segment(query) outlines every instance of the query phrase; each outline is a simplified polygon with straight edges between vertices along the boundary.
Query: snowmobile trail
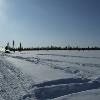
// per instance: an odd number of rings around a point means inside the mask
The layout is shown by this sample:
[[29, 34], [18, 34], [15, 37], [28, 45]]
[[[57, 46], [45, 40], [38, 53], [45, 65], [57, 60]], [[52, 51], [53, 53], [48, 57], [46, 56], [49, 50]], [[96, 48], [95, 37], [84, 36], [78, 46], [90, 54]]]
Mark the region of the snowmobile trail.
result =
[[0, 100], [20, 100], [24, 95], [29, 93], [29, 86], [32, 84], [34, 84], [33, 80], [28, 76], [23, 74], [22, 72], [10, 63], [6, 61], [5, 57], [0, 55]]

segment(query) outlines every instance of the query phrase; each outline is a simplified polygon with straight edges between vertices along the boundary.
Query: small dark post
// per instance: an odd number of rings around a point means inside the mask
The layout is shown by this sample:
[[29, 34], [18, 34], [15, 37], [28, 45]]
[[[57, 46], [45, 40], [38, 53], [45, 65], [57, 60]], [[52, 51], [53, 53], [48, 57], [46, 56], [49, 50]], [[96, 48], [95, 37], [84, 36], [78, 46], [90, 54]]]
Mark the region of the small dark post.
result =
[[13, 51], [15, 52], [14, 44], [15, 45], [14, 39], [13, 42]]
[[20, 52], [22, 50], [22, 46], [20, 41], [20, 45], [19, 50]]

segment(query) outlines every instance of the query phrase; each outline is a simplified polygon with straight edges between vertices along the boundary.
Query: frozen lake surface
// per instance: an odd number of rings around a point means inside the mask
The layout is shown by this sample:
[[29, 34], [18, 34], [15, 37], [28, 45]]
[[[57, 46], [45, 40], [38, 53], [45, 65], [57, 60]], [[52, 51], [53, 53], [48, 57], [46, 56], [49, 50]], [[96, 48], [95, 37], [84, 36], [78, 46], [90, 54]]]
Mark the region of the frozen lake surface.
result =
[[60, 50], [62, 51], [57, 50], [49, 51], [44, 51], [40, 50], [42, 51], [27, 51], [11, 53], [10, 54], [0, 53], [0, 100], [90, 100], [88, 99], [95, 100], [99, 100], [100, 96], [100, 51], [68, 51]]

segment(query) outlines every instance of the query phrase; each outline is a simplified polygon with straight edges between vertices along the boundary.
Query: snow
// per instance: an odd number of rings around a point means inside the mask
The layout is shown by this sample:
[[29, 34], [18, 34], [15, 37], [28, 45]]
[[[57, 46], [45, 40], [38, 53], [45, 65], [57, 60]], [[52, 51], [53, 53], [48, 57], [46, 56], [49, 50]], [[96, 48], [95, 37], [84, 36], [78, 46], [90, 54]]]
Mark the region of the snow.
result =
[[53, 99], [50, 100], [100, 100], [100, 89], [92, 89], [94, 90], [89, 90], [77, 93], [75, 93], [68, 95], [63, 96]]
[[50, 98], [49, 99], [55, 98], [59, 96], [66, 95], [74, 93], [78, 93], [79, 92], [88, 90], [97, 89], [100, 87], [100, 83], [98, 83], [94, 81], [94, 82], [89, 83], [91, 82], [79, 83], [62, 84], [53, 86], [51, 86], [42, 87], [35, 89], [34, 93], [35, 92], [36, 97], [40, 100], [40, 99], [43, 100]]
[[28, 87], [29, 87], [32, 82], [33, 84], [32, 80], [29, 79], [31, 78], [28, 78], [15, 67], [13, 65], [6, 61], [4, 57], [0, 56], [0, 96], [5, 100], [19, 100], [17, 99], [21, 98], [21, 96], [26, 94], [27, 92], [28, 94]]
[[0, 46], [0, 52], [4, 52], [5, 50], [6, 49]]
[[[0, 55], [0, 82], [2, 89], [6, 91], [7, 92], [0, 92], [1, 100], [8, 100], [8, 99], [5, 98], [9, 98], [9, 100], [89, 100], [89, 99], [94, 100], [99, 100], [100, 96], [100, 51], [73, 51], [68, 51], [63, 50], [59, 51], [60, 50], [45, 51], [39, 50], [41, 51], [29, 51], [17, 52], [8, 54], [2, 53]], [[21, 90], [20, 91], [20, 92], [17, 91]]]
[[67, 78], [72, 77], [72, 74], [67, 73], [69, 74], [67, 74], [62, 71], [58, 70], [55, 70], [48, 66], [43, 64], [42, 66], [42, 64], [38, 64], [32, 63], [17, 59], [13, 58], [8, 58], [9, 61], [13, 63], [14, 63], [15, 66], [20, 69], [23, 73], [27, 73], [28, 75], [32, 76], [33, 80], [36, 82], [48, 81], [58, 79]]

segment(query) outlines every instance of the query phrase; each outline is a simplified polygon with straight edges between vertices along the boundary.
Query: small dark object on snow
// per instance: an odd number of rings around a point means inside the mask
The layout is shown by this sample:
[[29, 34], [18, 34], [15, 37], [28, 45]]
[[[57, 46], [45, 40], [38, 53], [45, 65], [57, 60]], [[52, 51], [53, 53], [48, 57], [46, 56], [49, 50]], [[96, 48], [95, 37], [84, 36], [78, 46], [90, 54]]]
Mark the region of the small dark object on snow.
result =
[[10, 53], [10, 51], [8, 50], [6, 50], [5, 53]]

